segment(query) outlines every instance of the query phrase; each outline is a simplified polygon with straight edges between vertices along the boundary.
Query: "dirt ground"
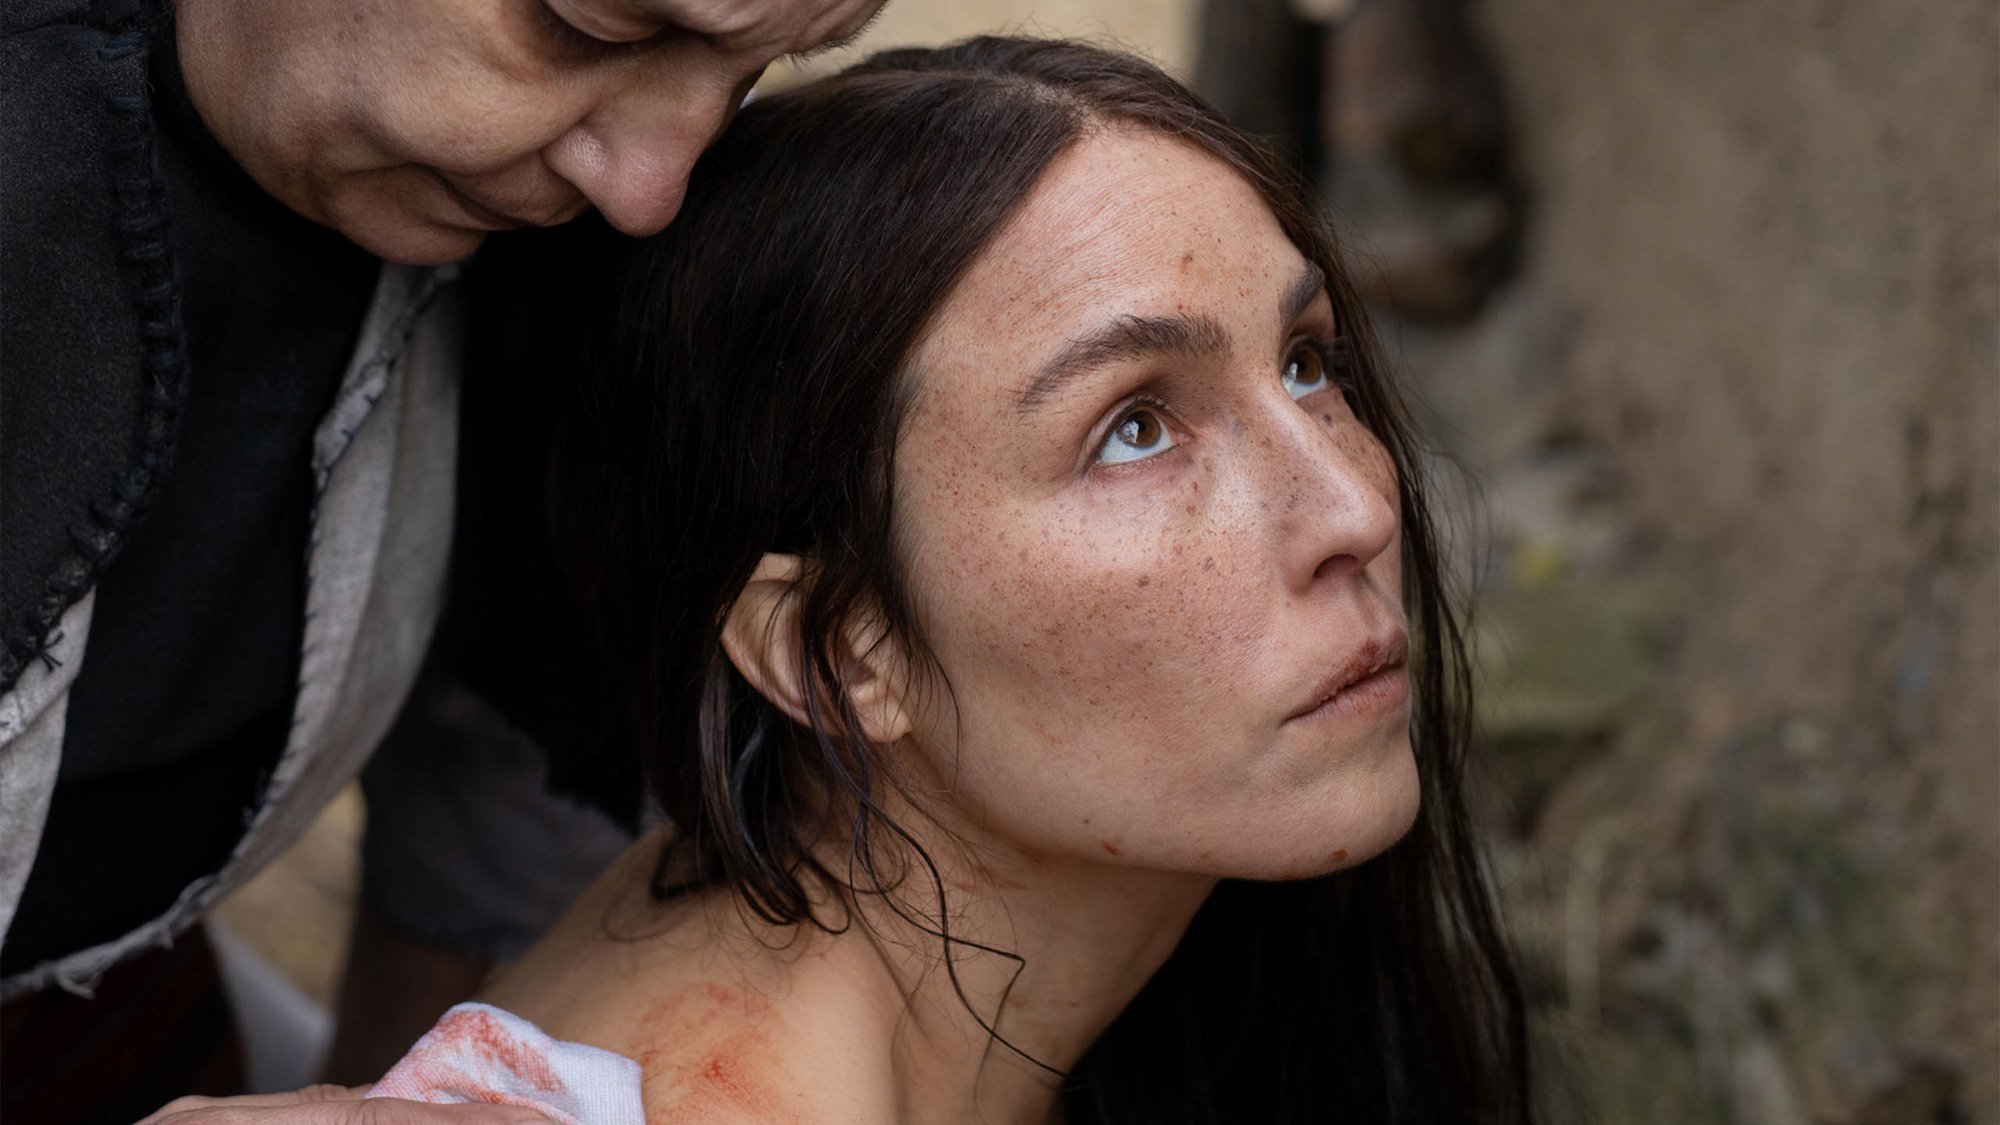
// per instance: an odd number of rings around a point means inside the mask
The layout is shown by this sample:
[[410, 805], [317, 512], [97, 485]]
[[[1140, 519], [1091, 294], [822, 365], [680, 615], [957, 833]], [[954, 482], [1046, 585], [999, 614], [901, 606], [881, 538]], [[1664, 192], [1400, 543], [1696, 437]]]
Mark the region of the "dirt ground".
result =
[[[2000, 13], [1983, 0], [1675, 0], [1669, 4], [1490, 0], [1474, 5], [1507, 88], [1516, 162], [1531, 207], [1520, 271], [1471, 325], [1447, 331], [1390, 325], [1407, 369], [1434, 406], [1444, 451], [1466, 465], [1483, 500], [1460, 517], [1487, 545], [1467, 570], [1482, 591], [1481, 638], [1497, 863], [1530, 972], [1557, 1102], [1576, 1120], [1837, 1125], [2000, 1121], [2000, 333]], [[348, 804], [226, 910], [313, 993], [324, 997], [340, 945], [358, 808]], [[830, 67], [877, 45], [940, 40], [994, 26], [1116, 36], [1188, 74], [1198, 51], [1192, 2], [910, 3], [895, 5], [863, 44], [814, 64]]]

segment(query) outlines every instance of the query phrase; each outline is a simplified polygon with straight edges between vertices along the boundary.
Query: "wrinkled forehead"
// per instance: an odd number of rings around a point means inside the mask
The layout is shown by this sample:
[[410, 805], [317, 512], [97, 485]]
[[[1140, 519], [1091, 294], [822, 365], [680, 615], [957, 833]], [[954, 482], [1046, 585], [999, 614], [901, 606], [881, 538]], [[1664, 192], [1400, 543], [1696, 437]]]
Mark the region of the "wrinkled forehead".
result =
[[1260, 324], [1306, 262], [1263, 199], [1244, 177], [1219, 159], [1185, 141], [1134, 127], [1095, 128], [1051, 163], [1027, 199], [960, 278], [913, 351], [916, 371], [938, 371], [978, 362], [999, 383], [1021, 378], [1049, 352], [1102, 322], [1107, 316], [1197, 314]]
[[558, 0], [560, 4], [589, 14], [607, 28], [671, 29], [705, 38], [726, 51], [778, 55], [809, 52], [838, 44], [857, 35], [884, 5], [884, 0]]

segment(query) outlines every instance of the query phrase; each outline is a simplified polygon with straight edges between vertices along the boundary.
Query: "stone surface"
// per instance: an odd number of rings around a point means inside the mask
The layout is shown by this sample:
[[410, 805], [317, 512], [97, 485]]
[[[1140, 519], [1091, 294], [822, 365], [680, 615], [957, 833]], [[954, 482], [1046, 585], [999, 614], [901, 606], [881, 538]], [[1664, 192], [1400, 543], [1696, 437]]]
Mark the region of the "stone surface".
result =
[[[1551, 1043], [1606, 1121], [2000, 1122], [2000, 453], [2000, 15], [1990, 3], [1685, 0], [1659, 5], [1513, 0], [1479, 6], [1513, 102], [1519, 162], [1535, 207], [1520, 279], [1478, 326], [1444, 337], [1405, 333], [1405, 355], [1484, 487], [1492, 556], [1473, 570], [1498, 618], [1527, 596], [1544, 604], [1514, 684], [1501, 677], [1489, 771], [1518, 793], [1501, 851]], [[1603, 591], [1633, 584], [1660, 591], [1641, 688], [1609, 712], [1581, 707], [1525, 742], [1508, 731], [1523, 694], [1596, 696], [1562, 630], [1602, 609]]]

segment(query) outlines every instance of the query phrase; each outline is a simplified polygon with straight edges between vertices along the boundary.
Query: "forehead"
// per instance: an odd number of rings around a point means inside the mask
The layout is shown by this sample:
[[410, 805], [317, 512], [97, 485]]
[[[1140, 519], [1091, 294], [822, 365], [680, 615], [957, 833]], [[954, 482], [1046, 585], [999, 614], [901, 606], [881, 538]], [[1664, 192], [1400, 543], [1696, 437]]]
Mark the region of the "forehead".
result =
[[1091, 132], [1052, 163], [1028, 198], [961, 279], [917, 350], [921, 367], [955, 354], [1006, 349], [1018, 355], [1021, 367], [1031, 367], [1072, 336], [1094, 327], [1107, 316], [1208, 313], [1232, 325], [1245, 317], [1266, 319], [1305, 261], [1247, 180], [1218, 159], [1182, 141], [1145, 131], [1111, 128]]
[[810, 50], [831, 41], [855, 34], [883, 6], [884, 0], [577, 0], [583, 3], [671, 26], [711, 38], [727, 48], [767, 47], [782, 53]]

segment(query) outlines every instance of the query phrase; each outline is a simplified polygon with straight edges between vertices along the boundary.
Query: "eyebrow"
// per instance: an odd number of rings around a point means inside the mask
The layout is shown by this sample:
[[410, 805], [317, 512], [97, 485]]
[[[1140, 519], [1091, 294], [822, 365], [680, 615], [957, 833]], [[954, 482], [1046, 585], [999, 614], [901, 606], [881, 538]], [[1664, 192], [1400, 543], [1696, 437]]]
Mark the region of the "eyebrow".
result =
[[1278, 323], [1278, 332], [1281, 336], [1289, 332], [1292, 324], [1304, 314], [1324, 288], [1326, 280], [1324, 270], [1315, 263], [1308, 261], [1305, 267], [1291, 284], [1281, 305], [1281, 312]]
[[1084, 336], [1072, 340], [1037, 373], [1016, 399], [1016, 410], [1024, 412], [1036, 409], [1058, 394], [1065, 385], [1092, 371], [1117, 362], [1170, 354], [1194, 357], [1214, 355], [1226, 349], [1227, 333], [1214, 319], [1201, 315], [1141, 316], [1126, 314]]
[[[1166, 355], [1201, 358], [1226, 351], [1228, 334], [1216, 320], [1204, 315], [1139, 316], [1127, 313], [1083, 336], [1073, 339], [1035, 375], [1016, 398], [1016, 411], [1027, 412], [1039, 408], [1081, 376], [1114, 363]], [[1310, 306], [1324, 286], [1324, 272], [1310, 262], [1287, 289], [1280, 311], [1279, 332], [1283, 333]]]

